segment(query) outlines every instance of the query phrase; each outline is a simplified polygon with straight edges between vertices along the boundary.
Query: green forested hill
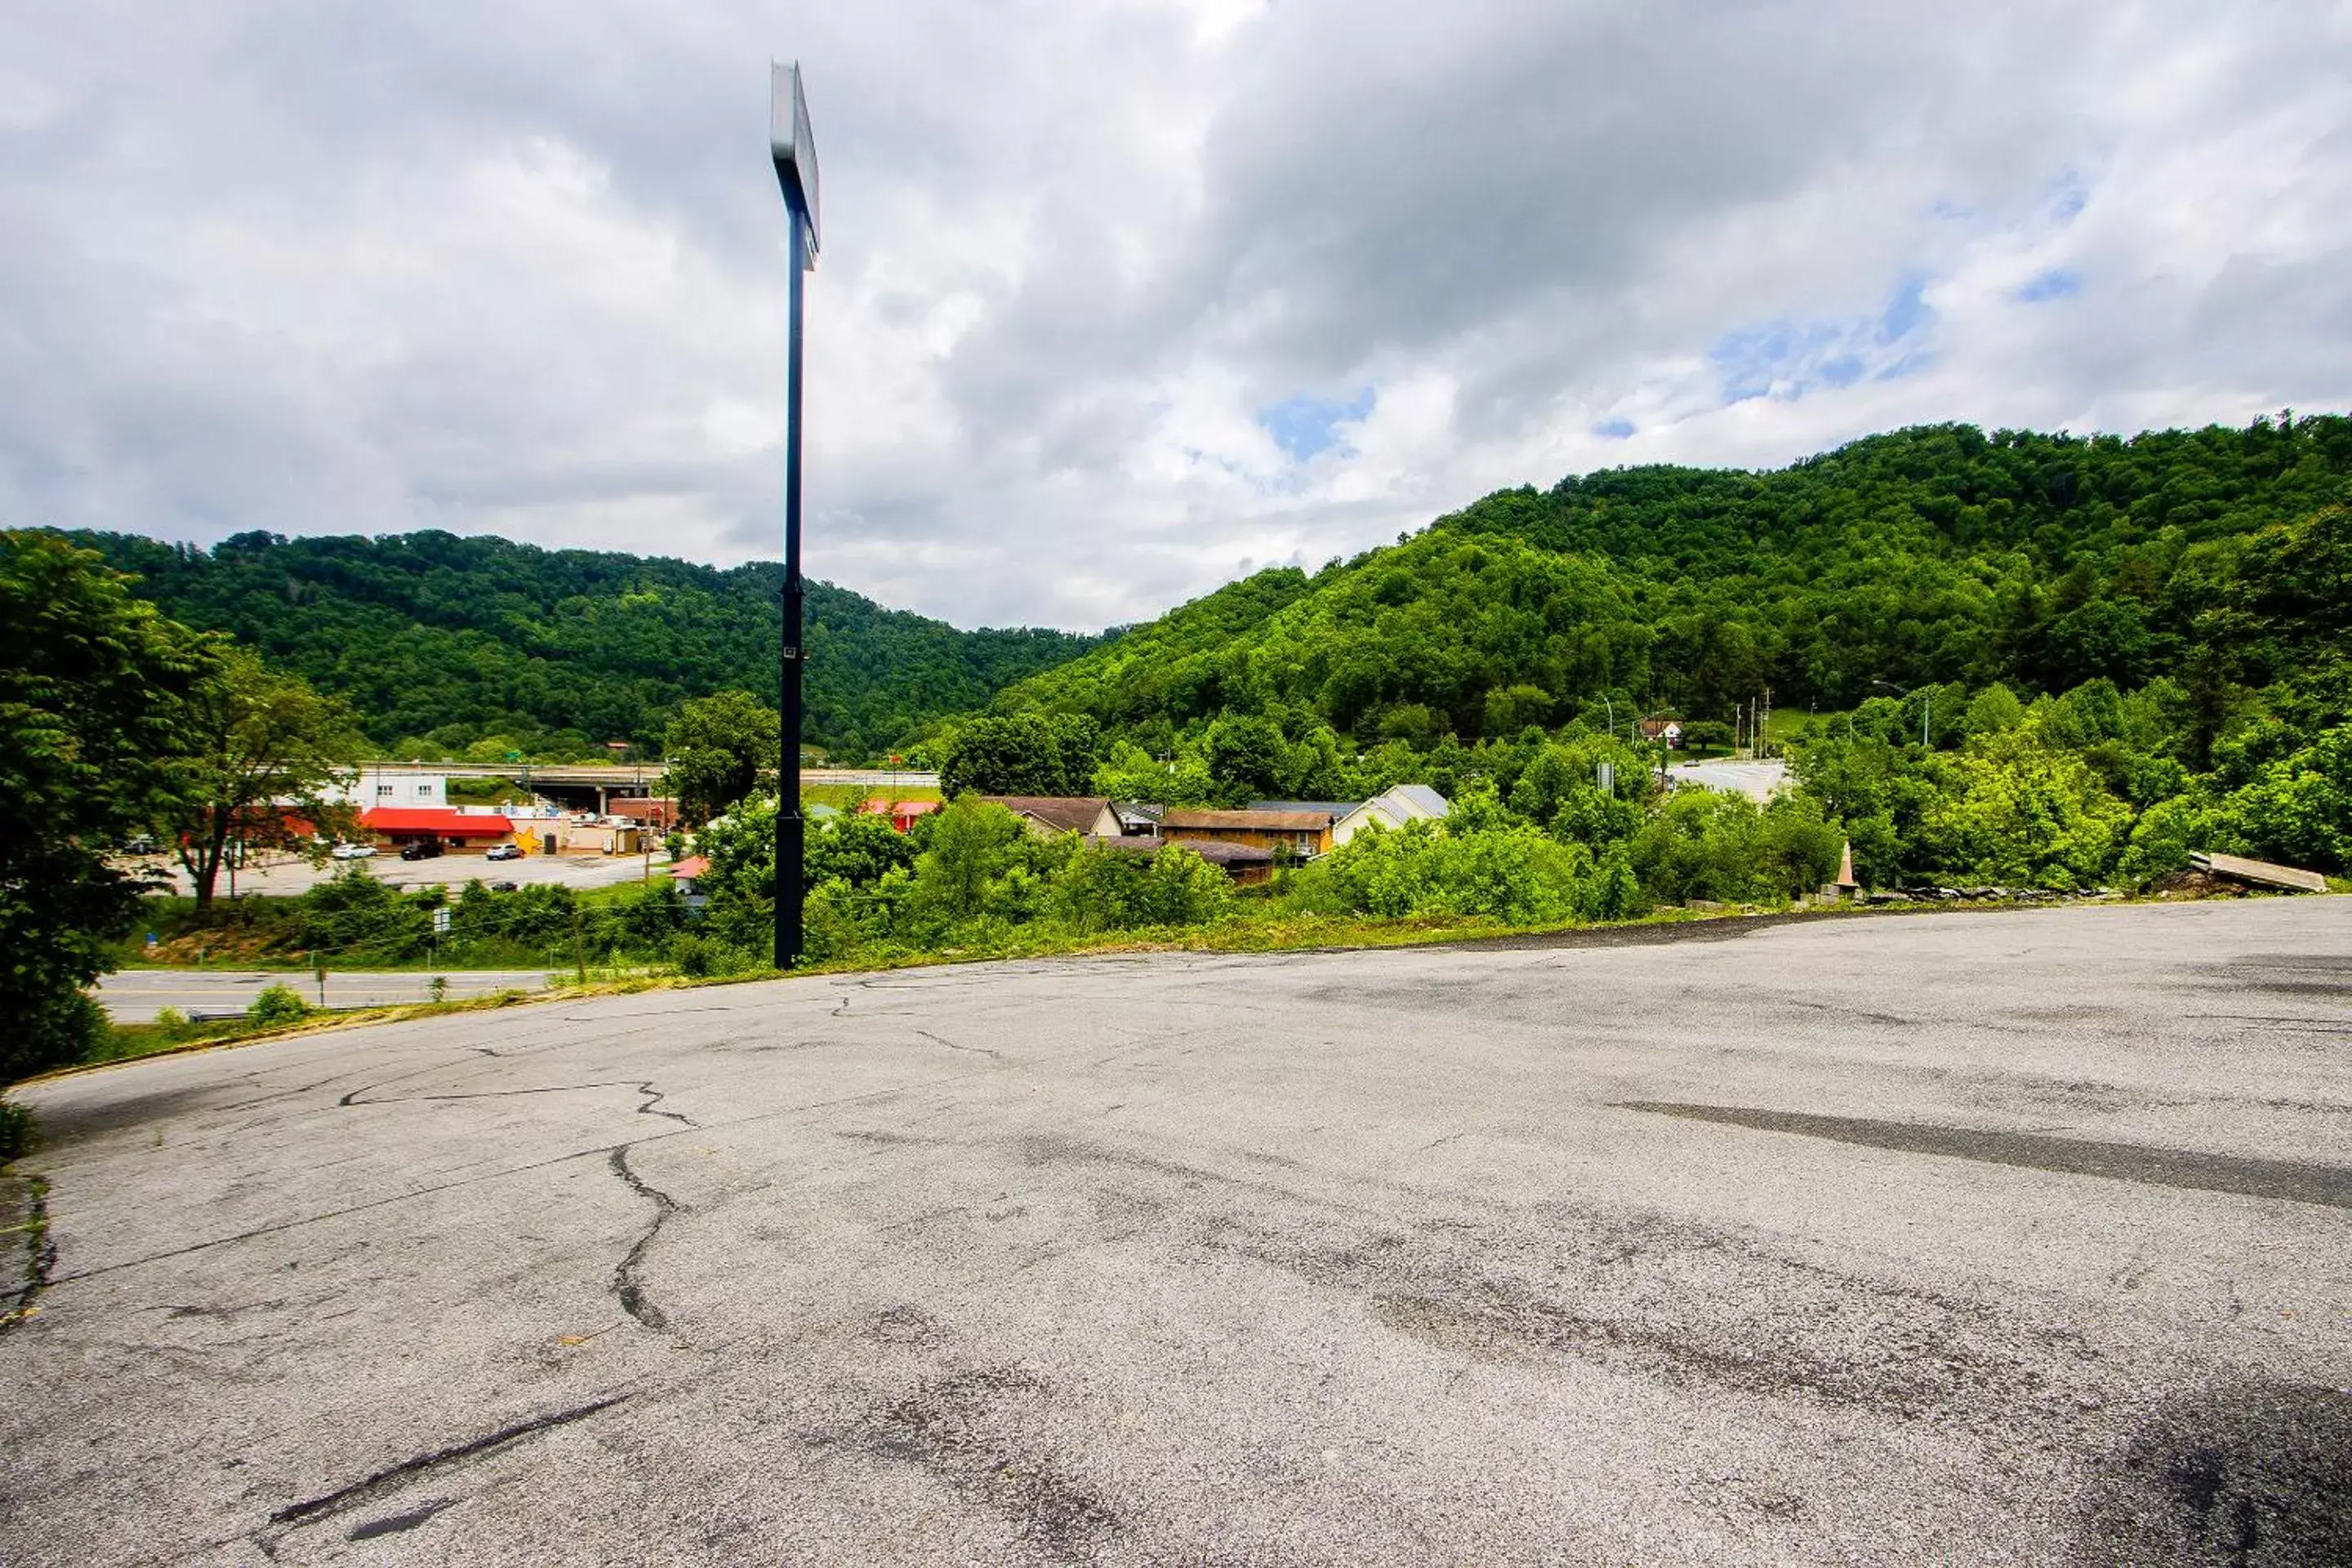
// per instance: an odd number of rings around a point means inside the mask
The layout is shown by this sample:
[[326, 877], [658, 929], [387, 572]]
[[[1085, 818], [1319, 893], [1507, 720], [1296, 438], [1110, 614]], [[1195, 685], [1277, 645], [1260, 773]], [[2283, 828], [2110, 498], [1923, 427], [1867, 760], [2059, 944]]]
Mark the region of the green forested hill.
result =
[[[501, 757], [509, 745], [544, 755], [583, 752], [612, 739], [654, 743], [680, 700], [737, 687], [777, 703], [781, 566], [765, 563], [720, 570], [675, 560], [538, 547], [436, 531], [378, 538], [285, 538], [248, 532], [206, 552], [124, 534], [77, 533], [68, 536], [141, 580], [136, 591], [179, 622], [229, 632], [280, 666], [354, 703], [373, 741], [396, 753], [478, 751]], [[963, 631], [814, 581], [808, 585], [807, 741], [852, 756], [887, 747], [944, 714], [984, 706], [1000, 688], [1092, 647], [1103, 639], [1032, 629]]]
[[2289, 650], [2233, 633], [2262, 586], [2247, 558], [2258, 531], [2352, 501], [2352, 418], [2326, 415], [2120, 439], [1932, 426], [1874, 437], [1775, 472], [1654, 467], [1605, 471], [1490, 496], [1408, 541], [1307, 574], [1265, 572], [1007, 689], [995, 706], [1079, 711], [1147, 742], [1228, 710], [1412, 741], [1562, 720], [1599, 696], [1713, 720], [1769, 691], [1775, 705], [1843, 708], [1873, 694], [1873, 683], [1994, 682], [2053, 692], [2104, 676], [2128, 689], [2166, 672], [2194, 684], [2200, 658], [2214, 679], [2260, 685], [2283, 676]]

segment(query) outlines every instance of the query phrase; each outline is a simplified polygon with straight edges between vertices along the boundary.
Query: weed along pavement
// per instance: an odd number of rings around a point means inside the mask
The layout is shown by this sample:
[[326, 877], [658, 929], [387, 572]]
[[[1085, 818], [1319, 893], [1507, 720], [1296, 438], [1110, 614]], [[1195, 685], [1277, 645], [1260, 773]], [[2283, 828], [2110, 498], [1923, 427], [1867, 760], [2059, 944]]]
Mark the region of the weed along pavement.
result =
[[502, 991], [531, 992], [545, 989], [562, 970], [544, 967], [532, 970], [474, 970], [376, 972], [327, 971], [323, 983], [309, 971], [236, 971], [164, 968], [118, 971], [101, 977], [96, 994], [110, 1017], [121, 1023], [151, 1022], [167, 1008], [195, 1017], [217, 1017], [244, 1012], [263, 991], [275, 984], [291, 987], [307, 1002], [328, 1008], [353, 1008], [428, 1001], [437, 994], [451, 1000], [496, 994]]
[[0, 1559], [9, 1563], [2320, 1563], [2352, 1555], [2352, 900], [2315, 898], [1679, 928], [1493, 946], [1255, 957], [1159, 954], [820, 977], [452, 1015], [142, 1062], [34, 1084], [53, 1259], [31, 1315], [0, 1339]]

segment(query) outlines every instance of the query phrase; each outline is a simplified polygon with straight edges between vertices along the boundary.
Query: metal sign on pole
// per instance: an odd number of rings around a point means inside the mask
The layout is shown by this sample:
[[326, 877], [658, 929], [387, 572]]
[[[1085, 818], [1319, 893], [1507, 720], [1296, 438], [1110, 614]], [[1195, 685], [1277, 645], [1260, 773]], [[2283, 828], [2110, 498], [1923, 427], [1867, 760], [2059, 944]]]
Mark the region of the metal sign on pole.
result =
[[781, 663], [782, 714], [773, 882], [774, 963], [778, 969], [789, 968], [802, 953], [804, 826], [800, 812], [800, 749], [803, 721], [803, 587], [801, 562], [801, 472], [803, 442], [803, 274], [814, 268], [819, 236], [818, 165], [798, 64], [772, 63], [771, 156], [791, 221], [787, 362], [788, 384], [785, 447], [784, 555]]

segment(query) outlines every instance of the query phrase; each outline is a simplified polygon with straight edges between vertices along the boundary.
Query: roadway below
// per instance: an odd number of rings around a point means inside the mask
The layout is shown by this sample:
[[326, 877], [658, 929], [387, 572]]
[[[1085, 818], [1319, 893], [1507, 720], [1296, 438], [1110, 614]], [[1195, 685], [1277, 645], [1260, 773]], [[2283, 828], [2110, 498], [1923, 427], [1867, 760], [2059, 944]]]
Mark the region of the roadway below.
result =
[[166, 1007], [194, 1017], [215, 1017], [244, 1011], [263, 990], [273, 984], [291, 985], [310, 1005], [344, 1009], [433, 1000], [432, 984], [436, 975], [445, 982], [444, 997], [448, 1000], [494, 994], [503, 990], [540, 991], [549, 986], [550, 970], [456, 970], [424, 972], [327, 972], [322, 987], [309, 971], [153, 969], [117, 971], [102, 976], [93, 990], [110, 1019], [124, 1023], [151, 1022]]
[[1726, 759], [1716, 761], [1684, 761], [1672, 763], [1667, 775], [1675, 784], [1688, 784], [1743, 795], [1760, 805], [1767, 802], [1786, 785], [1787, 763], [1775, 760], [1753, 761]]
[[0, 1339], [0, 1562], [85, 1563], [1317, 1563], [2287, 1564], [2352, 1560], [2352, 900], [2310, 898], [1694, 925], [1475, 947], [1258, 956], [1153, 954], [814, 977], [452, 1015], [129, 1064], [20, 1088], [42, 1119], [52, 1262], [34, 1315]]
[[[437, 884], [456, 890], [470, 881], [552, 884], [581, 889], [667, 878], [672, 865], [664, 850], [647, 855], [531, 855], [496, 862], [478, 853], [454, 852], [412, 862], [401, 859], [396, 850], [385, 849], [373, 856], [352, 860], [331, 860], [316, 867], [297, 857], [278, 858], [240, 870], [236, 879], [236, 894], [293, 898], [356, 867], [389, 886], [407, 889]], [[135, 862], [142, 871], [166, 883], [171, 893], [192, 896], [194, 882], [173, 858], [144, 856]], [[231, 897], [230, 879], [224, 869], [215, 888], [218, 898]]]

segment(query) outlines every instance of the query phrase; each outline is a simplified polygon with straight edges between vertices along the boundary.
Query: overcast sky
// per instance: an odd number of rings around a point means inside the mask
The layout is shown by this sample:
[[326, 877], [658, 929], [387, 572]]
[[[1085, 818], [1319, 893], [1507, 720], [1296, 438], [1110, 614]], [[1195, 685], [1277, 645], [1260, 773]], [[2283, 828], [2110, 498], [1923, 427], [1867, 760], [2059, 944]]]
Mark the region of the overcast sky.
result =
[[785, 223], [764, 150], [770, 56], [803, 59], [823, 165], [824, 258], [809, 282], [808, 570], [882, 600], [958, 622], [1090, 626], [1145, 617], [1255, 567], [1352, 553], [1496, 488], [1629, 462], [1777, 465], [1877, 428], [1932, 421], [2127, 431], [2352, 405], [2352, 4], [2309, 0], [1939, 5], [1254, 0], [747, 5], [0, 0], [0, 523], [101, 527], [211, 542], [238, 531], [382, 533], [427, 527], [728, 563], [779, 552]]

